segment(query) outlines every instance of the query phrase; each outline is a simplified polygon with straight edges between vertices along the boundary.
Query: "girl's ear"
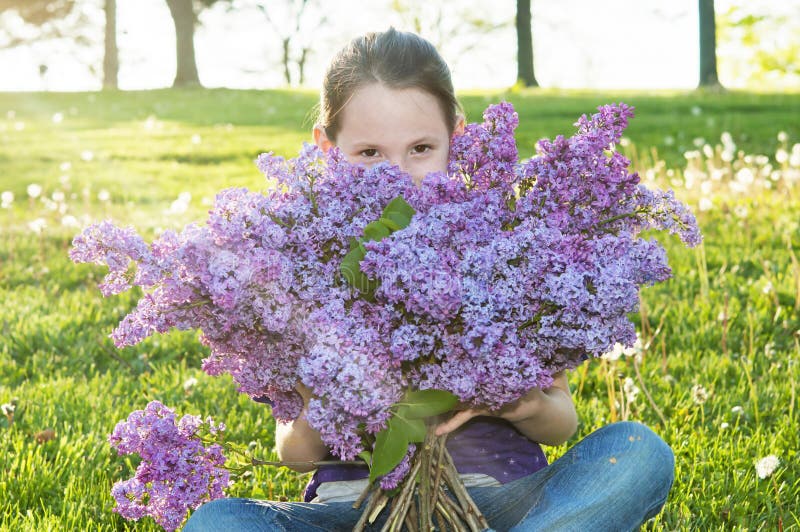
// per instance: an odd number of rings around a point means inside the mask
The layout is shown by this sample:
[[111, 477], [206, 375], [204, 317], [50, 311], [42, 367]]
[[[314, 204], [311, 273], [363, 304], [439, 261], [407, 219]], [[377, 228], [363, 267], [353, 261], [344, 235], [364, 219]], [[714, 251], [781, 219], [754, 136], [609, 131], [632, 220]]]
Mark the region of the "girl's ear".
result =
[[465, 127], [465, 117], [461, 114], [456, 114], [456, 121], [453, 133], [455, 135], [463, 135]]
[[318, 125], [315, 125], [312, 133], [315, 144], [325, 152], [327, 152], [334, 144], [328, 137], [324, 130], [324, 128]]

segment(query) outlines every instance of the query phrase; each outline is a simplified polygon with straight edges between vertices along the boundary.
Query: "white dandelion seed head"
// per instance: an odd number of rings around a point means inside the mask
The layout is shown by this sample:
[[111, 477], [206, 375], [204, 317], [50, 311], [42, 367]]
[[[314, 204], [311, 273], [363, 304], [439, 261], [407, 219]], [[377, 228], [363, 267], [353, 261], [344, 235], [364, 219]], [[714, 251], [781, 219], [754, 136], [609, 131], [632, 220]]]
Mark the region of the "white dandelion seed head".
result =
[[183, 384], [183, 389], [188, 392], [189, 390], [195, 386], [198, 382], [198, 381], [195, 377], [191, 377], [187, 379], [186, 379]]
[[710, 394], [706, 388], [699, 384], [697, 384], [692, 387], [691, 393], [692, 397], [694, 403], [699, 405], [704, 403], [709, 399]]
[[769, 455], [763, 458], [762, 458], [756, 462], [755, 466], [758, 477], [762, 479], [765, 479], [772, 475], [777, 467], [780, 465], [780, 461], [777, 456], [773, 455]]
[[28, 227], [33, 233], [38, 234], [42, 234], [47, 226], [47, 221], [43, 218], [37, 218], [28, 223]]
[[37, 198], [41, 195], [42, 191], [42, 186], [36, 183], [32, 183], [27, 186], [27, 193], [29, 197], [33, 199]]
[[71, 215], [66, 215], [62, 217], [61, 222], [62, 226], [70, 228], [79, 228], [80, 224], [75, 216]]
[[14, 201], [14, 196], [13, 192], [9, 191], [3, 191], [0, 195], [0, 207], [5, 208], [10, 208]]

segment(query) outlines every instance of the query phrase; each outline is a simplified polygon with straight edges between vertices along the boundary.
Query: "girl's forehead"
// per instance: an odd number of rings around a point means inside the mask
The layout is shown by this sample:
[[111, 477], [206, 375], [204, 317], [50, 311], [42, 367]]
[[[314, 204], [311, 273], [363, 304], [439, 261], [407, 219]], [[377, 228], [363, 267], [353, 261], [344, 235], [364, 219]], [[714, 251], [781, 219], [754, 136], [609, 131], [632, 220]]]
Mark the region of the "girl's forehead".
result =
[[394, 89], [379, 83], [372, 83], [358, 88], [342, 110], [340, 135], [357, 138], [383, 136], [379, 134], [393, 132], [393, 136], [433, 136], [444, 135], [449, 138], [449, 131], [441, 106], [435, 96], [419, 88]]

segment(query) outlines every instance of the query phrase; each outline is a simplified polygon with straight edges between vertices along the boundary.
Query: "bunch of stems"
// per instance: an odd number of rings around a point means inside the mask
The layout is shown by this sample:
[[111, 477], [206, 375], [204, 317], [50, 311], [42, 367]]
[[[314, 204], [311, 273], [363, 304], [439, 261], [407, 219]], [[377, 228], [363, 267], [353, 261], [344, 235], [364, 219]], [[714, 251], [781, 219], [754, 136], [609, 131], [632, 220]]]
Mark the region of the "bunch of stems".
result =
[[392, 532], [405, 530], [411, 532], [428, 532], [436, 528], [441, 531], [461, 531], [479, 532], [489, 528], [488, 523], [468, 493], [445, 446], [447, 435], [435, 436], [432, 425], [428, 430], [425, 441], [415, 454], [408, 474], [401, 484], [390, 493], [380, 488], [379, 483], [374, 482], [368, 486], [354, 504], [354, 508], [358, 508], [368, 499], [360, 518], [353, 530], [357, 532], [363, 531], [367, 525], [373, 523], [388, 505], [389, 514], [380, 532]]

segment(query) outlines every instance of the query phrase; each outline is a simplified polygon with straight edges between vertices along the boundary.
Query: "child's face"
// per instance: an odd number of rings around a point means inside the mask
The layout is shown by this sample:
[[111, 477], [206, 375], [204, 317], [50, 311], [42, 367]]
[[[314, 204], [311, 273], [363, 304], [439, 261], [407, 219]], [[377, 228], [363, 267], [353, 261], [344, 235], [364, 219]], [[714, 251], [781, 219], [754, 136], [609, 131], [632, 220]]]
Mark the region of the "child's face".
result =
[[[450, 139], [450, 130], [436, 97], [418, 88], [392, 89], [376, 82], [360, 87], [341, 111], [340, 126], [335, 145], [339, 147], [349, 162], [371, 166], [379, 162], [388, 161], [398, 166], [411, 175], [415, 183], [419, 184], [425, 175], [433, 171], [445, 172], [447, 167]], [[315, 142], [326, 151], [332, 144], [318, 127], [314, 132]]]

